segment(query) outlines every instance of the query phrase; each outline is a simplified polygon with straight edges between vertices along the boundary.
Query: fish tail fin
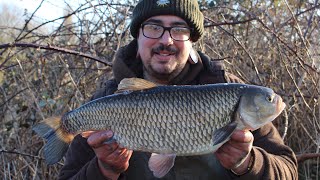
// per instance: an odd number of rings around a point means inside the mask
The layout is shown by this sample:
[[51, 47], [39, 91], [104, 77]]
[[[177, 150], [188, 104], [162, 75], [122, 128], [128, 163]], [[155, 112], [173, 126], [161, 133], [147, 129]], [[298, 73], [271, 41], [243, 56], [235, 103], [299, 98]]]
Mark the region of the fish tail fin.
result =
[[47, 141], [47, 142], [44, 147], [44, 156], [47, 164], [51, 165], [56, 163], [62, 159], [67, 150], [69, 145], [75, 136], [67, 132], [63, 129], [61, 127], [61, 117], [51, 117], [42, 121], [38, 124], [33, 127], [33, 129], [36, 133]]

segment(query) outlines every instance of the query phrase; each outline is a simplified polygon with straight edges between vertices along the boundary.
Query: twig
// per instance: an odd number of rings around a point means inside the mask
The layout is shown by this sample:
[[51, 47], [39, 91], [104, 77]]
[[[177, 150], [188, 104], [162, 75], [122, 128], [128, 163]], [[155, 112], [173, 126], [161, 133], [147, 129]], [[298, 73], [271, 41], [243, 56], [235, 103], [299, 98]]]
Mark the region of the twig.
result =
[[286, 137], [288, 129], [288, 114], [286, 109], [284, 109], [284, 114], [285, 120], [284, 127], [285, 125], [284, 130], [282, 137], [283, 141], [285, 137]]
[[[235, 35], [229, 32], [225, 29], [219, 26], [217, 26], [221, 29], [232, 37], [233, 37], [233, 38], [241, 47], [246, 53], [249, 57], [250, 60], [253, 65], [255, 72], [258, 78], [260, 84], [262, 84], [263, 81], [262, 80], [259, 74], [260, 74], [255, 62], [254, 59], [249, 52], [240, 41]], [[215, 21], [209, 18], [205, 18], [211, 22], [215, 23]]]
[[[218, 23], [214, 22], [211, 24], [206, 25], [204, 26], [205, 28], [208, 27], [220, 26], [225, 25], [232, 25], [243, 24], [257, 19], [255, 18], [249, 18], [249, 19], [241, 21], [229, 22], [222, 22]], [[206, 17], [204, 18], [208, 20], [211, 22], [213, 21], [209, 18], [207, 17]]]
[[17, 37], [15, 41], [18, 39], [19, 39], [19, 38], [27, 27], [29, 23], [33, 17], [34, 15], [39, 9], [42, 5], [44, 1], [45, 0], [42, 0], [39, 5], [36, 9], [32, 14], [31, 16], [26, 22], [23, 28], [20, 33]]
[[[13, 150], [7, 150], [1, 149], [0, 151], [1, 155], [2, 153], [13, 154], [24, 156], [29, 157], [40, 160], [46, 160], [42, 157], [33, 155], [25, 153], [20, 152]], [[60, 163], [56, 163], [62, 166], [64, 164]]]
[[[316, 9], [320, 7], [320, 4], [314, 3], [315, 5], [303, 11], [299, 11], [299, 12], [295, 14], [295, 18], [298, 18], [299, 16], [304, 14], [308, 12]], [[293, 19], [292, 15], [290, 18], [282, 23], [281, 23], [280, 27], [283, 27], [289, 24], [289, 22], [293, 20]]]
[[[287, 44], [284, 40], [268, 27], [267, 26], [261, 19], [257, 18], [257, 22], [259, 22], [264, 28], [275, 36], [277, 40], [278, 40], [292, 52], [297, 58], [298, 62], [305, 71], [309, 76], [310, 78], [311, 76], [311, 81], [312, 81], [315, 87], [317, 92], [319, 93], [319, 90], [315, 81], [312, 77], [308, 71], [305, 67], [306, 66], [310, 69], [314, 71], [315, 73], [320, 74], [316, 68], [311, 65], [310, 65], [300, 57], [294, 49]], [[299, 87], [297, 83], [295, 83], [295, 84], [298, 90], [299, 88]], [[301, 94], [302, 98], [304, 96], [299, 92]]]
[[[22, 28], [19, 34], [14, 41], [17, 41], [27, 27], [29, 23], [30, 22], [34, 15], [42, 5], [42, 3], [45, 1], [43, 0], [42, 0], [39, 5], [28, 20], [26, 20], [26, 22], [23, 28], [23, 30]], [[2, 55], [7, 49], [4, 49], [0, 54]], [[30, 31], [29, 33], [31, 33]]]
[[1, 104], [0, 103], [0, 108], [6, 104], [15, 97], [24, 91], [28, 89], [29, 88], [25, 88], [21, 90], [16, 93], [9, 98], [4, 102]]
[[316, 158], [320, 158], [320, 153], [304, 153], [306, 154], [302, 154], [296, 155], [298, 163], [302, 163], [307, 160]]
[[48, 45], [44, 45], [29, 43], [7, 43], [9, 44], [4, 44], [0, 45], [0, 49], [12, 47], [21, 47], [32, 48], [50, 50], [65, 53], [79, 56], [94, 60], [108, 66], [112, 66], [112, 63], [108, 62], [103, 59], [101, 59], [96, 57], [90, 56], [92, 55], [87, 54], [77, 51], [67, 49], [58, 47], [56, 46]]
[[307, 71], [308, 70], [304, 67], [306, 66], [310, 69], [316, 73], [319, 73], [316, 71], [318, 71], [317, 69], [303, 60], [292, 47], [289, 46], [287, 42], [285, 42], [285, 40], [280, 37], [277, 33], [269, 28], [261, 19], [258, 18], [256, 19], [265, 29], [266, 30], [276, 37], [276, 39], [277, 39], [295, 55], [298, 59], [299, 64], [301, 65], [303, 69]]
[[27, 75], [25, 73], [25, 69], [24, 71], [23, 67], [20, 62], [19, 59], [16, 59], [17, 63], [18, 61], [19, 66], [22, 71], [22, 77], [26, 83], [27, 87], [30, 91], [31, 97], [33, 100], [37, 108], [39, 113], [43, 120], [44, 119], [45, 119], [42, 110], [41, 112], [41, 108], [38, 102], [34, 92], [32, 90], [28, 82]]
[[41, 160], [43, 160], [45, 159], [39, 156], [35, 156], [30, 154], [19, 152], [12, 150], [6, 150], [2, 149], [1, 148], [0, 153], [15, 154], [29, 157]]
[[[303, 35], [303, 36], [305, 40], [308, 32], [308, 31], [310, 28], [313, 21], [314, 15], [316, 13], [316, 9], [314, 9], [309, 18], [308, 22], [308, 26], [307, 26], [305, 31]], [[315, 3], [316, 4], [318, 4], [318, 0], [316, 0]]]
[[308, 46], [310, 46], [310, 44], [307, 39], [304, 38], [302, 31], [297, 19], [289, 5], [288, 1], [286, 0], [284, 0], [285, 3], [292, 17], [297, 29], [297, 32], [300, 37], [300, 40], [301, 38], [303, 44], [304, 44], [306, 51], [307, 54], [312, 61], [313, 59], [310, 54]]
[[21, 40], [23, 39], [32, 32], [37, 29], [38, 29], [46, 24], [62, 19], [65, 19], [76, 13], [82, 11], [80, 10], [85, 10], [89, 8], [82, 9], [80, 8], [84, 5], [81, 5], [78, 9], [71, 13], [65, 16], [57, 18], [53, 20], [45, 22], [41, 24], [27, 32], [24, 36], [21, 37], [16, 39], [16, 42]]
[[[37, 29], [38, 29], [43, 26], [49, 23], [51, 23], [62, 19], [62, 20], [67, 18], [71, 16], [91, 8], [95, 8], [99, 6], [103, 6], [107, 5], [104, 3], [100, 3], [96, 5], [93, 6], [95, 7], [88, 6], [90, 7], [86, 7], [82, 9], [80, 9], [88, 3], [87, 1], [86, 3], [82, 4], [81, 6], [74, 11], [64, 16], [48, 21], [45, 22], [32, 29], [29, 31], [23, 36], [18, 39], [15, 40], [18, 41], [19, 41], [23, 39], [32, 32]], [[119, 5], [126, 6], [128, 5], [116, 4], [114, 5]], [[130, 7], [132, 7], [131, 5]]]

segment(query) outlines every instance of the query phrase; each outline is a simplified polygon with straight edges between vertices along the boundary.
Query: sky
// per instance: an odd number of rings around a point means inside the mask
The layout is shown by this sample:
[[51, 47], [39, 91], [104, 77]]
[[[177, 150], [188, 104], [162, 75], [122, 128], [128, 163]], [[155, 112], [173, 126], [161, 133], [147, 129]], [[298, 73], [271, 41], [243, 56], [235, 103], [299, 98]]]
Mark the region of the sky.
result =
[[[60, 17], [63, 16], [64, 8], [66, 8], [66, 6], [65, 1], [72, 4], [74, 7], [82, 0], [45, 0], [39, 9], [34, 16], [36, 17], [34, 19], [40, 22], [43, 22], [47, 20], [52, 20]], [[23, 13], [26, 8], [29, 18], [31, 15], [41, 3], [41, 0], [0, 0], [0, 7], [4, 3], [10, 6], [14, 7], [18, 7]]]

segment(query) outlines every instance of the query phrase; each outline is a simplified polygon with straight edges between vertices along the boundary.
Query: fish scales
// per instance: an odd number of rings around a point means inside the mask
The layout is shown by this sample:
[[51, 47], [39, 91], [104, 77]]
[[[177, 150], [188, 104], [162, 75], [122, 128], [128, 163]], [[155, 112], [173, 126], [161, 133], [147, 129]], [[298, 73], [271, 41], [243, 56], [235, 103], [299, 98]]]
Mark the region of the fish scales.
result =
[[[134, 92], [114, 95], [107, 98], [102, 98], [82, 106], [66, 115], [62, 125], [71, 132], [76, 133], [87, 130], [111, 129], [114, 133], [114, 136], [119, 144], [130, 149], [153, 152], [164, 153], [171, 153], [175, 152], [178, 155], [202, 154], [204, 152], [210, 151], [213, 146], [212, 137], [212, 133], [214, 130], [224, 126], [231, 121], [230, 116], [239, 98], [239, 93], [243, 90], [237, 86], [225, 86], [201, 86], [195, 87], [191, 86], [175, 87], [165, 86], [139, 92]], [[215, 88], [214, 92], [211, 88]]]

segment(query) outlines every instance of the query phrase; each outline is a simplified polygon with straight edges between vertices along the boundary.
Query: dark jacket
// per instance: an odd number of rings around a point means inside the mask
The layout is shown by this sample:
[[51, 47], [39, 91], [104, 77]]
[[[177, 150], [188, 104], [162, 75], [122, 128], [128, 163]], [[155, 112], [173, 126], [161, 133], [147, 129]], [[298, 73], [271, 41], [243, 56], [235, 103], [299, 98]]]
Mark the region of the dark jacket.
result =
[[[228, 170], [222, 167], [219, 162], [215, 157], [213, 153], [205, 155], [197, 156], [177, 157], [174, 166], [170, 171], [163, 179], [244, 179], [267, 179], [265, 180], [273, 179], [297, 179], [297, 164], [295, 156], [293, 152], [289, 147], [285, 145], [278, 132], [273, 125], [270, 123], [253, 132], [254, 137], [253, 158], [254, 156], [253, 167], [250, 172], [240, 177], [236, 177]], [[86, 139], [78, 135], [73, 141], [66, 155], [65, 163], [60, 173], [60, 179], [105, 179], [100, 172], [97, 163], [97, 159], [93, 151], [87, 143]], [[172, 84], [202, 84], [232, 82], [243, 82], [235, 76], [224, 71], [222, 62], [213, 61], [207, 56], [199, 52], [199, 62], [196, 64], [187, 64], [181, 74], [170, 82]], [[114, 79], [107, 81], [102, 89], [96, 92], [93, 99], [114, 93], [117, 88], [118, 83], [124, 78], [133, 77], [142, 77], [142, 63], [135, 58], [136, 50], [136, 40], [121, 49], [120, 49], [113, 67]], [[148, 167], [148, 161], [151, 153], [138, 152], [134, 152], [130, 160], [128, 170], [120, 175], [120, 179], [155, 179]]]

